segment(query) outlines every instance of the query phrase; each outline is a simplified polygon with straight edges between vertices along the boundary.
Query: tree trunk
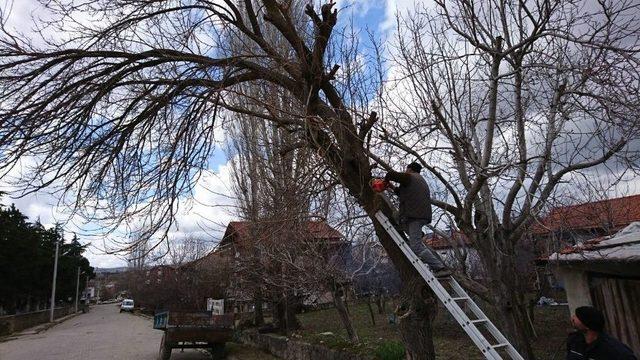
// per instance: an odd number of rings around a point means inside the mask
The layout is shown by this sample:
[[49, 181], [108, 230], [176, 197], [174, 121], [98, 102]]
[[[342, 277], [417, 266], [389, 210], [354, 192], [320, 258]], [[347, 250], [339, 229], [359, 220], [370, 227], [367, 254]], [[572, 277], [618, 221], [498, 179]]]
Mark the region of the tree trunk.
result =
[[280, 334], [286, 335], [292, 331], [300, 328], [300, 323], [296, 316], [295, 310], [297, 306], [297, 300], [292, 296], [285, 294], [283, 294], [275, 304], [273, 311], [274, 326], [278, 329]]
[[403, 281], [403, 286], [401, 292], [401, 300], [400, 304], [396, 310], [396, 314], [399, 319], [399, 327], [402, 339], [405, 346], [405, 358], [409, 360], [435, 359], [435, 352], [432, 339], [433, 333], [431, 324], [437, 313], [437, 301], [430, 289], [425, 283], [423, 279], [416, 274], [408, 281]]
[[254, 325], [256, 326], [260, 326], [264, 325], [263, 302], [263, 298], [261, 289], [258, 287], [255, 292], [254, 295]]
[[355, 344], [359, 343], [359, 338], [351, 320], [343, 298], [343, 293], [342, 289], [338, 289], [334, 288], [333, 294], [334, 303], [344, 327], [347, 332], [350, 341]]
[[533, 335], [528, 316], [528, 305], [521, 292], [510, 290], [505, 286], [501, 286], [501, 289], [495, 289], [500, 292], [494, 295], [497, 306], [496, 307], [499, 323], [503, 325], [502, 332], [512, 341], [514, 345], [525, 359], [534, 360], [535, 356], [531, 347], [531, 343]]
[[384, 314], [386, 310], [386, 300], [384, 294], [377, 294], [375, 298], [375, 303], [377, 308], [378, 314]]
[[[478, 234], [476, 242], [480, 251], [489, 253], [483, 254], [483, 259], [493, 259], [490, 263], [485, 261], [486, 270], [490, 280], [488, 284], [494, 301], [493, 305], [495, 309], [496, 319], [500, 329], [518, 350], [525, 359], [534, 360], [535, 356], [531, 347], [533, 332], [532, 325], [528, 315], [528, 303], [526, 299], [526, 291], [522, 277], [516, 262], [517, 254], [511, 240], [505, 237], [501, 231], [496, 231], [493, 235], [493, 239], [489, 239], [487, 234]], [[498, 247], [498, 249], [487, 248], [487, 243]]]
[[369, 312], [372, 324], [374, 327], [376, 324], [375, 320], [375, 316], [371, 303], [371, 296], [368, 296], [367, 299], [367, 305]]

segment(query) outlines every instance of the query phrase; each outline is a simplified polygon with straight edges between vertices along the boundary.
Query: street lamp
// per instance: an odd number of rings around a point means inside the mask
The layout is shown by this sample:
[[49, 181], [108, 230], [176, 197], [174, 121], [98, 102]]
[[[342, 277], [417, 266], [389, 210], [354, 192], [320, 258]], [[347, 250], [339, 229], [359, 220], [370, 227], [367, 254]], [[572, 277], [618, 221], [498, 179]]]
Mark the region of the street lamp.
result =
[[[76, 286], [75, 303], [75, 313], [79, 312], [78, 311], [78, 307], [79, 289], [80, 274], [81, 275], [80, 267], [78, 265], [77, 270], [77, 282]], [[83, 272], [81, 273], [83, 274], [85, 273]]]
[[55, 257], [54, 264], [53, 276], [52, 285], [51, 299], [50, 314], [50, 322], [54, 322], [55, 297], [56, 286], [57, 270], [58, 261], [59, 247], [59, 241], [56, 241]]

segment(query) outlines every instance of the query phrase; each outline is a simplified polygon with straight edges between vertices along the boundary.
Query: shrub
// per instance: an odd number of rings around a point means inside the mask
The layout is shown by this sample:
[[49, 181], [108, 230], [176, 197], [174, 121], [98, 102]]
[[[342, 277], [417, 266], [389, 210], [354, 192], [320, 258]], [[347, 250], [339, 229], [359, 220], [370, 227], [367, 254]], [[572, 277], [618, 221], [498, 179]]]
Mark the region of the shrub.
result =
[[376, 348], [375, 353], [376, 359], [383, 360], [401, 360], [405, 358], [405, 351], [404, 347], [401, 342], [393, 341], [384, 341]]

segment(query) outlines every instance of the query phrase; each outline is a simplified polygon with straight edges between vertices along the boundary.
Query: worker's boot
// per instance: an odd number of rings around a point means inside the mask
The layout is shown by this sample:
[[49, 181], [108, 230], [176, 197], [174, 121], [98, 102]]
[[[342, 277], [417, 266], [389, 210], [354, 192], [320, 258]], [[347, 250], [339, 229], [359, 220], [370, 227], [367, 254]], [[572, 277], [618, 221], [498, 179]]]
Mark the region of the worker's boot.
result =
[[435, 277], [440, 278], [452, 276], [453, 272], [450, 268], [445, 267], [433, 271]]

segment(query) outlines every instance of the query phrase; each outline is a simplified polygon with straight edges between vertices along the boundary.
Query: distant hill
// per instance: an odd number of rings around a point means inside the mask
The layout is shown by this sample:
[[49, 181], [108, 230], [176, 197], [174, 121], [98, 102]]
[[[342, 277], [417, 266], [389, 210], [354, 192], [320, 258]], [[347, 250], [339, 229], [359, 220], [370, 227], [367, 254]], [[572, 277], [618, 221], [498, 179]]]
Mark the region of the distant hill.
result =
[[129, 267], [116, 267], [112, 268], [94, 268], [94, 272], [97, 274], [109, 274], [122, 273], [127, 271]]

